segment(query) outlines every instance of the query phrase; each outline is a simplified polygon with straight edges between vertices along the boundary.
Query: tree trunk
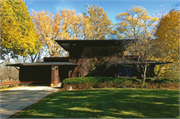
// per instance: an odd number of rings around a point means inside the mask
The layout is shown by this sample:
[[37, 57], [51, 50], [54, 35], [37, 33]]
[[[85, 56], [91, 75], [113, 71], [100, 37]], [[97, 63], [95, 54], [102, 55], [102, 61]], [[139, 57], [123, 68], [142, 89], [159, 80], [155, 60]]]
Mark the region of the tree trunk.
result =
[[157, 75], [158, 77], [161, 73], [161, 72], [163, 65], [160, 65]]
[[145, 82], [147, 69], [147, 63], [144, 68], [143, 81], [143, 85]]
[[26, 61], [26, 57], [23, 56], [23, 63], [27, 62]]
[[33, 58], [33, 55], [30, 56], [31, 62], [34, 63], [38, 54], [36, 54]]

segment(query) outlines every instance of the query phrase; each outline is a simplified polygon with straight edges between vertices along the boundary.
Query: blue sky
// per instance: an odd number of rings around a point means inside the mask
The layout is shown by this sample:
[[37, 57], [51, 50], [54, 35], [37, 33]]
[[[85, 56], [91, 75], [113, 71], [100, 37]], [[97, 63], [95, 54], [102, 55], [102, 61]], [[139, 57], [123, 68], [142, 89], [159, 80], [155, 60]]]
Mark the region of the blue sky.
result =
[[85, 7], [87, 3], [90, 5], [94, 6], [95, 3], [98, 7], [98, 5], [106, 11], [107, 11], [108, 18], [112, 20], [113, 23], [117, 22], [116, 21], [115, 17], [116, 15], [129, 9], [133, 6], [141, 6], [145, 8], [148, 12], [151, 17], [153, 17], [157, 15], [157, 12], [159, 12], [164, 9], [165, 9], [166, 12], [168, 12], [175, 7], [175, 4], [177, 4], [178, 0], [24, 0], [29, 12], [31, 13], [31, 9], [35, 10], [36, 11], [43, 11], [41, 10], [49, 11], [54, 14], [58, 11], [61, 11], [61, 9], [67, 9], [76, 10], [77, 13], [80, 13], [85, 12]]

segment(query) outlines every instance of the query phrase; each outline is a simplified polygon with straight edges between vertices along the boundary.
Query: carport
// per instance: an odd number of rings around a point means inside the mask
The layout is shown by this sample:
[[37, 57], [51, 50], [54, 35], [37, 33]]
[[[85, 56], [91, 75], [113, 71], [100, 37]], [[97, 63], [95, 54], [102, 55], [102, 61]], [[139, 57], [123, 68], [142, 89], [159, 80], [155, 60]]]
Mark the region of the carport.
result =
[[43, 83], [54, 84], [55, 87], [61, 80], [61, 77], [66, 78], [68, 78], [68, 74], [64, 72], [66, 72], [72, 69], [78, 65], [76, 63], [64, 62], [43, 62], [41, 63], [25, 63], [9, 64], [6, 66], [12, 66], [16, 67], [19, 71], [19, 81], [25, 81], [35, 83]]

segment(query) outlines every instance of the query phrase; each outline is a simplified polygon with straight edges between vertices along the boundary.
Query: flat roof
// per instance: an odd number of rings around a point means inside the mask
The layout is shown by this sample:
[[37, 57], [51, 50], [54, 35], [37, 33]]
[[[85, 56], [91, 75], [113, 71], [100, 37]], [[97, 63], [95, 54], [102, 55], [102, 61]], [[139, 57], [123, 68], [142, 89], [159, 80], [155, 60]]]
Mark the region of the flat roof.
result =
[[[123, 64], [132, 64], [145, 63], [143, 61], [139, 61], [139, 62], [135, 60], [131, 60], [125, 59], [127, 60], [119, 60], [106, 62], [108, 65], [109, 63], [116, 64], [114, 63]], [[159, 64], [163, 64], [172, 63], [172, 62], [158, 61], [148, 60], [146, 61], [150, 64], [154, 64], [158, 65]]]
[[163, 64], [172, 63], [174, 62], [171, 62], [159, 61], [147, 60], [149, 63], [159, 64]]
[[19, 67], [24, 66], [66, 66], [64, 65], [68, 66], [66, 65], [71, 66], [77, 66], [77, 64], [76, 63], [64, 62], [41, 62], [39, 63], [23, 63], [9, 64], [5, 65], [8, 66], [15, 66]]
[[109, 46], [119, 46], [123, 47], [123, 46], [128, 44], [132, 42], [133, 41], [135, 40], [133, 39], [112, 39], [108, 40], [54, 40], [67, 51], [69, 51], [71, 49], [81, 48], [88, 47], [95, 47], [100, 46], [98, 47]]

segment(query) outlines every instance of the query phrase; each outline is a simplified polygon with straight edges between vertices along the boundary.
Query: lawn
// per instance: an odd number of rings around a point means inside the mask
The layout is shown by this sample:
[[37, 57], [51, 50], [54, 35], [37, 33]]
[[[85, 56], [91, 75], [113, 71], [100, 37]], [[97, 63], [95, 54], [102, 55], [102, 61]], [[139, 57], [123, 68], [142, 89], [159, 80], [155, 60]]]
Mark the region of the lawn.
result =
[[87, 90], [65, 91], [60, 91], [53, 94], [47, 97], [35, 104], [34, 104], [22, 112], [18, 115], [14, 116], [16, 118], [74, 118], [131, 118], [179, 118], [179, 90], [167, 90], [141, 89], [107, 88], [100, 88], [98, 89]]

